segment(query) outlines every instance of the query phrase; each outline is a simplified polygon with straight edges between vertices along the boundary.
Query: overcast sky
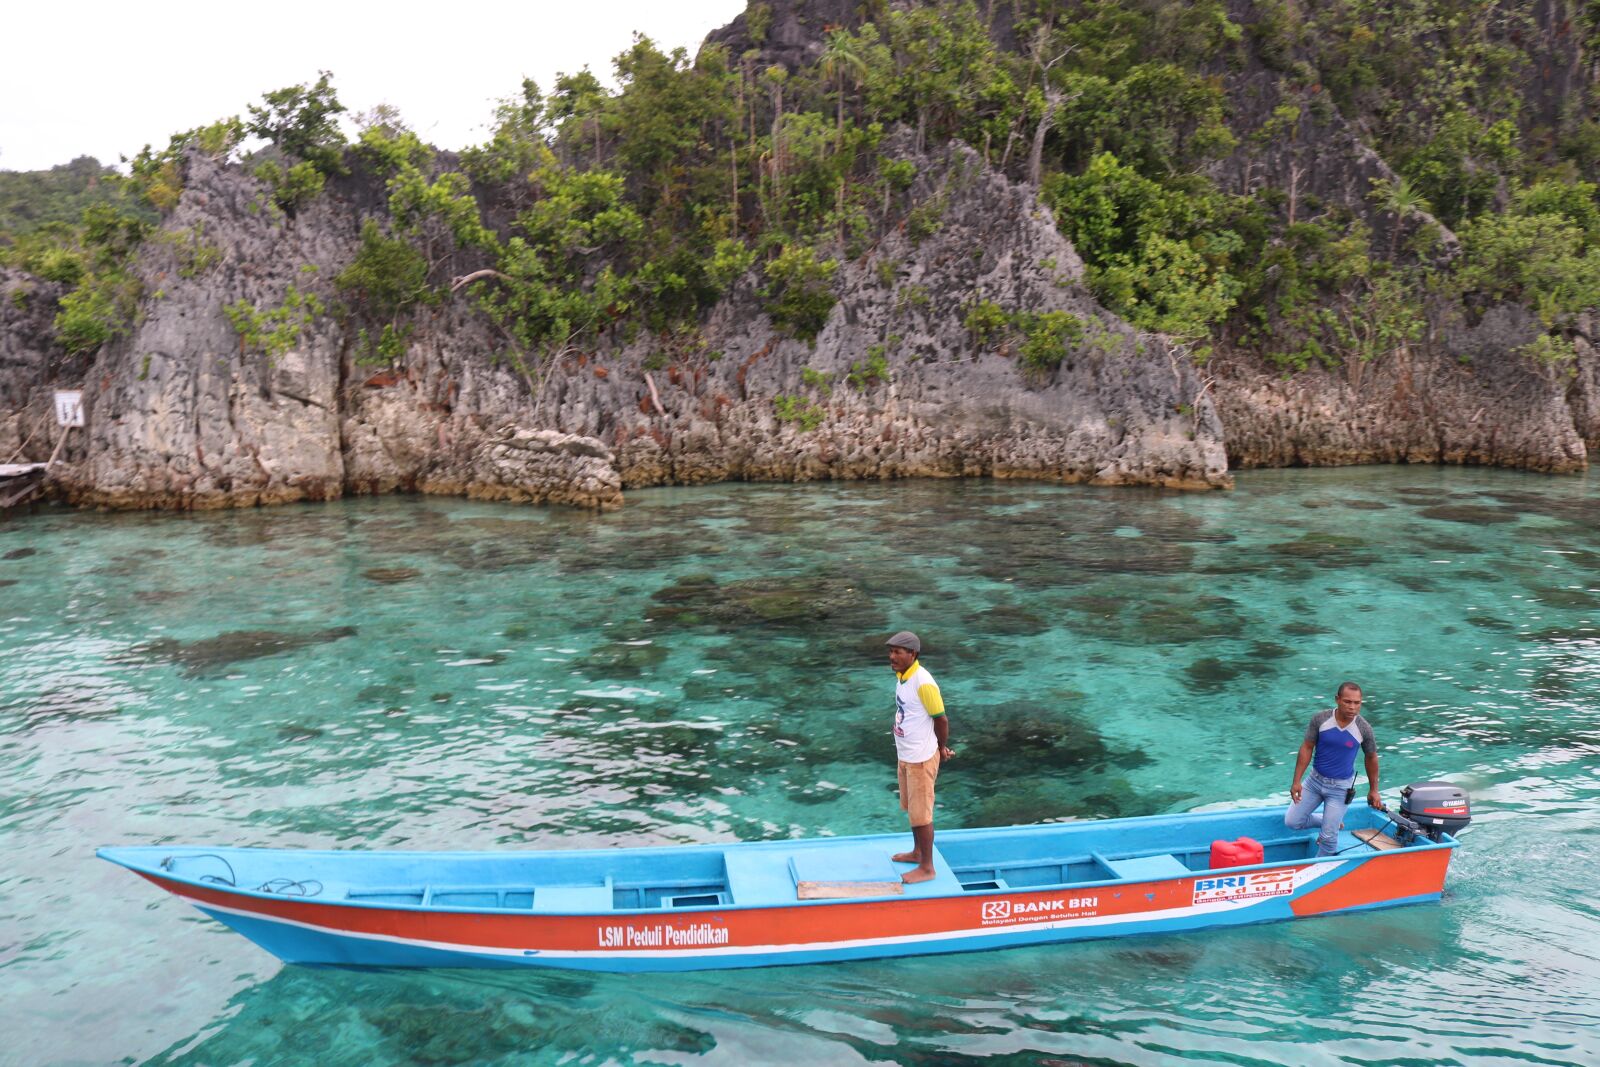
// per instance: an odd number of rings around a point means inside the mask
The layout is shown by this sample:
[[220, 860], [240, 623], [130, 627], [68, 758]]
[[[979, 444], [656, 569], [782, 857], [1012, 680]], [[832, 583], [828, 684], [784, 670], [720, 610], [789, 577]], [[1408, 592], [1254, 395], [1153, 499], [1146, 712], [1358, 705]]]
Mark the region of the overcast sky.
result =
[[6, 53], [0, 64], [0, 170], [41, 170], [86, 154], [110, 165], [150, 144], [164, 148], [171, 134], [240, 114], [269, 90], [316, 81], [319, 70], [330, 70], [338, 99], [353, 113], [390, 103], [423, 139], [441, 148], [456, 149], [485, 141], [496, 101], [517, 94], [526, 75], [548, 92], [558, 71], [574, 72], [588, 66], [610, 84], [612, 57], [629, 47], [637, 30], [666, 50], [683, 45], [692, 55], [705, 35], [743, 11], [746, 0], [446, 0], [346, 3], [339, 0], [275, 0], [261, 5], [169, 0], [159, 3], [86, 0], [9, 4], [5, 17]]

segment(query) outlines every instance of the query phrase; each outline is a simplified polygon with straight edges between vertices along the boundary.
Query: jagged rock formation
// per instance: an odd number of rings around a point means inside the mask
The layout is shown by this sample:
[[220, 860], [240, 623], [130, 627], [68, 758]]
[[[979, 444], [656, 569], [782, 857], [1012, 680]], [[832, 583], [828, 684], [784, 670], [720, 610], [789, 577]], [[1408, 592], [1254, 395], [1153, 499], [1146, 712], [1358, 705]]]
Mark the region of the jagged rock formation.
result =
[[[1202, 372], [1160, 338], [1140, 334], [1096, 304], [1083, 285], [1083, 265], [1031, 188], [1008, 179], [960, 143], [919, 152], [904, 132], [888, 138], [886, 154], [914, 161], [917, 178], [866, 251], [842, 262], [831, 286], [838, 300], [813, 344], [789, 337], [769, 319], [754, 274], [734, 286], [688, 340], [645, 335], [567, 354], [536, 380], [466, 294], [414, 314], [408, 352], [392, 367], [362, 366], [356, 324], [343, 317], [333, 277], [356, 257], [363, 219], [387, 217], [384, 183], [359, 168], [288, 218], [244, 169], [189, 155], [181, 201], [136, 264], [146, 295], [137, 324], [91, 359], [62, 358], [50, 326], [62, 287], [8, 271], [0, 278], [0, 458], [45, 459], [54, 443], [51, 388], [83, 387], [90, 425], [71, 438], [53, 484], [71, 503], [115, 507], [221, 508], [404, 490], [611, 509], [627, 487], [719, 481], [984, 476], [1196, 488], [1230, 485], [1229, 467], [1406, 462], [1482, 463], [1554, 472], [1581, 470], [1600, 441], [1600, 356], [1595, 323], [1579, 324], [1575, 365], [1559, 371], [1510, 354], [1539, 333], [1525, 308], [1494, 306], [1475, 321], [1437, 308], [1427, 337], [1367, 364], [1292, 374], [1243, 352], [1220, 350]], [[1290, 220], [1302, 200], [1343, 205], [1390, 248], [1431, 219], [1387, 217], [1369, 199], [1372, 181], [1396, 176], [1351, 122], [1298, 90], [1252, 45], [1242, 64], [1220, 66], [1240, 147], [1210, 171], [1220, 188], [1244, 194], [1263, 184], [1287, 191]], [[795, 70], [817, 62], [826, 25], [860, 26], [863, 8], [843, 0], [781, 0], [749, 10], [709, 40]], [[976, 343], [963, 321], [978, 299], [1014, 312], [1071, 312], [1086, 329], [1058, 369], [1031, 372], [1008, 347]], [[271, 358], [245, 341], [225, 313], [231, 305], [278, 306], [293, 289], [322, 302], [291, 349]], [[1530, 96], [1542, 115], [1580, 77], [1581, 48], [1554, 38]], [[1010, 48], [1020, 47], [1007, 5], [990, 5], [991, 33]], [[1284, 102], [1304, 105], [1291, 129], [1260, 137], [1262, 126]], [[1261, 6], [1238, 0], [1229, 13], [1247, 28]], [[919, 206], [938, 219], [931, 232], [904, 223]], [[192, 258], [195, 240], [216, 248], [215, 262]], [[1448, 260], [1455, 238], [1445, 231], [1435, 254]], [[1541, 25], [1558, 14], [1541, 2]]]
[[59, 350], [51, 327], [59, 298], [67, 287], [50, 283], [17, 271], [0, 268], [0, 463], [16, 460], [39, 461], [48, 458], [56, 432], [53, 417], [48, 418], [50, 399], [45, 386], [58, 370], [64, 381], [82, 377], [83, 367], [53, 367], [52, 355]]
[[[1428, 338], [1367, 364], [1335, 371], [1320, 367], [1292, 375], [1252, 353], [1224, 349], [1205, 367], [1232, 467], [1415, 462], [1486, 464], [1557, 473], [1583, 470], [1600, 428], [1600, 366], [1592, 323], [1579, 329], [1576, 364], [1554, 369], [1510, 354], [1540, 333], [1525, 308], [1495, 307], [1476, 325], [1464, 322], [1459, 308], [1436, 308], [1437, 325]], [[1253, 31], [1267, 10], [1250, 0], [1229, 0], [1228, 16], [1246, 32], [1242, 63], [1219, 61], [1213, 75], [1225, 83], [1237, 149], [1208, 170], [1221, 189], [1243, 195], [1265, 186], [1285, 191], [1288, 220], [1337, 204], [1368, 225], [1376, 247], [1396, 247], [1425, 226], [1438, 227], [1434, 257], [1442, 265], [1458, 251], [1457, 237], [1426, 212], [1398, 218], [1381, 210], [1370, 196], [1374, 181], [1396, 181], [1396, 172], [1314, 85], [1292, 89], [1291, 67], [1311, 56], [1300, 51], [1268, 56]], [[820, 25], [860, 26], [862, 8], [832, 0], [779, 0], [765, 5], [758, 41], [748, 11], [709, 39], [736, 54], [758, 46], [762, 63], [780, 63], [792, 71], [817, 61], [821, 53]], [[1541, 0], [1530, 13], [1540, 32], [1527, 44], [1534, 57], [1526, 90], [1531, 120], [1552, 127], [1594, 71], [1584, 69], [1584, 53], [1566, 7], [1555, 0]], [[1005, 48], [1022, 49], [1008, 9], [1002, 5], [986, 8], [991, 36]], [[1299, 112], [1293, 125], [1263, 136], [1275, 110], [1286, 103]]]
[[1600, 346], [1595, 343], [1595, 338], [1600, 338], [1600, 322], [1593, 316], [1586, 316], [1580, 324], [1582, 334], [1576, 342], [1577, 362], [1567, 396], [1568, 403], [1572, 412], [1575, 428], [1590, 453], [1600, 452]]
[[[1595, 382], [1600, 369], [1593, 346], [1580, 339], [1575, 368], [1554, 368], [1510, 355], [1543, 332], [1526, 308], [1506, 304], [1489, 310], [1477, 324], [1466, 323], [1460, 307], [1435, 306], [1430, 336], [1362, 365], [1333, 370], [1318, 366], [1291, 376], [1255, 355], [1225, 350], [1209, 365], [1231, 465], [1236, 468], [1418, 462], [1492, 465], [1563, 474], [1586, 469], [1588, 449], [1595, 447]], [[1435, 266], [1444, 264], [1460, 252], [1457, 237], [1426, 211], [1399, 218], [1380, 210], [1370, 195], [1374, 183], [1399, 177], [1340, 112], [1312, 90], [1287, 91], [1282, 71], [1301, 54], [1267, 59], [1253, 46], [1242, 69], [1218, 70], [1228, 83], [1229, 123], [1239, 140], [1238, 149], [1210, 170], [1220, 187], [1244, 195], [1263, 185], [1286, 191], [1288, 221], [1305, 216], [1304, 204], [1338, 205], [1369, 226], [1377, 247], [1396, 247], [1425, 226], [1436, 228]], [[1576, 85], [1582, 50], [1550, 3], [1541, 3], [1537, 12], [1548, 56], [1535, 67], [1530, 99], [1546, 113], [1552, 98]], [[1230, 17], [1247, 30], [1263, 17], [1259, 5], [1238, 0], [1229, 4]], [[1284, 103], [1299, 110], [1296, 123], [1266, 138], [1259, 133]]]
[[[1532, 315], [1519, 305], [1503, 305], [1490, 309], [1476, 325], [1465, 322], [1460, 307], [1435, 306], [1436, 327], [1429, 336], [1368, 363], [1332, 370], [1318, 365], [1290, 376], [1255, 355], [1224, 350], [1209, 365], [1232, 468], [1415, 462], [1494, 465], [1560, 474], [1583, 470], [1593, 444], [1592, 383], [1600, 369], [1591, 346], [1581, 343], [1575, 371], [1507, 356], [1543, 332]], [[1228, 82], [1229, 122], [1239, 141], [1236, 151], [1210, 169], [1220, 187], [1245, 195], [1262, 186], [1286, 190], [1288, 221], [1306, 217], [1305, 204], [1341, 206], [1371, 229], [1377, 247], [1396, 247], [1425, 226], [1436, 228], [1435, 265], [1446, 263], [1460, 251], [1457, 237], [1426, 211], [1400, 217], [1381, 211], [1369, 195], [1375, 183], [1400, 177], [1338, 110], [1309, 90], [1289, 91], [1281, 71], [1301, 55], [1279, 57], [1271, 64], [1253, 47], [1243, 68], [1220, 72]], [[1568, 85], [1581, 50], [1568, 38], [1553, 33], [1548, 38], [1559, 62], [1540, 64], [1541, 78]], [[1293, 125], [1264, 138], [1259, 132], [1285, 103], [1299, 112]], [[1257, 4], [1230, 2], [1232, 19], [1248, 29], [1263, 17]]]
[[[1218, 408], [1227, 428], [1230, 465], [1237, 468], [1384, 463], [1438, 463], [1504, 466], [1554, 473], [1571, 473], [1585, 468], [1587, 448], [1575, 418], [1574, 401], [1585, 394], [1570, 372], [1524, 360], [1505, 360], [1505, 350], [1527, 343], [1537, 334], [1536, 323], [1524, 308], [1506, 304], [1492, 310], [1476, 328], [1457, 328], [1437, 346], [1455, 358], [1400, 351], [1386, 358], [1337, 373], [1319, 367], [1290, 377], [1244, 362], [1218, 361]], [[1596, 362], [1591, 351], [1580, 363], [1592, 410]]]
[[[501, 345], [483, 316], [462, 299], [421, 315], [402, 367], [373, 373], [354, 364], [352, 328], [333, 313], [314, 317], [292, 350], [273, 359], [247, 349], [223, 310], [234, 302], [279, 305], [291, 286], [334, 306], [339, 296], [329, 280], [356, 255], [361, 196], [325, 194], [290, 219], [268, 208], [265, 188], [238, 169], [191, 156], [183, 199], [163, 227], [168, 234], [202, 233], [222, 251], [219, 261], [199, 272], [184, 265], [182, 240], [150, 241], [139, 264], [150, 297], [131, 335], [109, 344], [82, 376], [89, 427], [66, 451], [55, 485], [71, 503], [116, 507], [243, 506], [401, 490], [608, 508], [621, 504], [621, 487], [750, 480], [982, 475], [1195, 488], [1229, 484], [1219, 422], [1192, 364], [1098, 308], [1081, 285], [1082, 264], [1030, 191], [987, 169], [970, 150], [957, 145], [920, 159], [911, 202], [938, 201], [942, 223], [920, 243], [901, 231], [888, 233], [866, 257], [843, 265], [835, 285], [840, 298], [814, 346], [775, 331], [748, 279], [712, 312], [693, 351], [671, 351], [649, 335], [623, 347], [572, 356], [555, 365], [537, 395], [527, 377], [494, 357]], [[1026, 311], [1071, 310], [1090, 327], [1086, 343], [1054, 372], [1024, 372], [1013, 353], [976, 347], [961, 320], [980, 297]], [[8, 333], [12, 439], [45, 426], [50, 418], [47, 350], [36, 323]], [[880, 345], [886, 372], [849, 376]], [[804, 414], [786, 421], [776, 401], [786, 397]]]
[[[715, 310], [703, 333], [709, 349], [724, 353], [715, 363], [699, 357], [652, 374], [653, 398], [641, 366], [656, 353], [647, 339], [618, 354], [603, 378], [571, 366], [551, 387], [559, 427], [615, 440], [626, 484], [692, 483], [731, 479], [798, 480], [967, 475], [1198, 488], [1227, 484], [1219, 427], [1193, 367], [1156, 338], [1143, 338], [1097, 306], [1081, 286], [1082, 264], [1030, 191], [985, 168], [972, 150], [953, 146], [922, 160], [913, 200], [942, 202], [940, 230], [918, 243], [901, 231], [889, 233], [867, 257], [844, 264], [835, 285], [841, 299], [813, 346], [777, 335], [746, 284]], [[1094, 339], [1054, 372], [1032, 376], [1020, 369], [1014, 355], [978, 348], [961, 322], [966, 308], [979, 298], [1026, 311], [1070, 311], [1088, 323]], [[877, 345], [887, 353], [889, 378], [853, 386], [848, 378]], [[780, 420], [771, 398], [798, 397], [821, 421], [815, 429]], [[828, 377], [827, 385], [805, 385], [807, 371]]]

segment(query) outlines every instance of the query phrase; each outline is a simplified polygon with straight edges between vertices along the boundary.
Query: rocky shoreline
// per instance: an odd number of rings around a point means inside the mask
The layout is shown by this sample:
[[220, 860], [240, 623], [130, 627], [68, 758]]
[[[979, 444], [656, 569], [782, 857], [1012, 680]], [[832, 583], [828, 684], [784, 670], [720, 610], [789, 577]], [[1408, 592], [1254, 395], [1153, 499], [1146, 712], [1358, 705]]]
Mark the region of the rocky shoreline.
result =
[[[962, 144], [918, 155], [904, 136], [894, 150], [918, 167], [906, 205], [940, 204], [942, 225], [915, 240], [903, 225], [888, 230], [864, 256], [842, 262], [832, 285], [838, 300], [813, 344], [781, 335], [759, 305], [753, 277], [737, 284], [691, 340], [647, 335], [567, 356], [549, 367], [541, 386], [504, 358], [487, 318], [462, 297], [416, 314], [409, 352], [391, 368], [359, 365], [353, 327], [332, 313], [315, 318], [292, 350], [272, 358], [246, 349], [223, 310], [238, 300], [273, 304], [293, 286], [335, 306], [333, 276], [353, 259], [373, 202], [354, 178], [291, 217], [259, 209], [266, 190], [241, 169], [190, 156], [183, 197], [162, 227], [168, 235], [204, 233], [220, 254], [203, 272], [185, 268], [178, 239], [148, 241], [137, 264], [147, 295], [136, 327], [88, 360], [64, 360], [49, 331], [56, 301], [50, 285], [12, 271], [0, 279], [0, 455], [47, 459], [55, 438], [51, 390], [82, 387], [89, 424], [69, 441], [51, 480], [54, 497], [82, 507], [191, 509], [256, 506], [372, 493], [417, 492], [606, 509], [621, 506], [625, 488], [732, 480], [791, 481], [940, 477], [992, 477], [1196, 489], [1229, 487], [1233, 468], [1407, 462], [1486, 464], [1555, 473], [1585, 470], [1588, 448], [1600, 447], [1600, 356], [1582, 341], [1573, 374], [1507, 355], [1535, 335], [1531, 315], [1510, 305], [1348, 374], [1317, 369], [1292, 375], [1225, 353], [1201, 368], [1161, 338], [1140, 334], [1098, 305], [1083, 285], [1083, 264], [1031, 189], [994, 172]], [[962, 317], [979, 298], [1025, 312], [1068, 311], [1086, 326], [1084, 338], [1053, 371], [1028, 371], [1008, 347], [976, 344]]]

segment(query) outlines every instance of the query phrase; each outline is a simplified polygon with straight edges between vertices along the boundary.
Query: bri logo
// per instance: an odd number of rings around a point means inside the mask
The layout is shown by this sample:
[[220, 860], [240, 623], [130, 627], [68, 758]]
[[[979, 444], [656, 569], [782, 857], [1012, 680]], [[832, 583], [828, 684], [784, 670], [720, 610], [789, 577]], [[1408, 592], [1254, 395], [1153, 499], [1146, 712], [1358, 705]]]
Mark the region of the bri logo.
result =
[[1049, 918], [1066, 913], [1095, 908], [1098, 902], [1097, 896], [1080, 897], [1016, 902], [1002, 900], [982, 902], [981, 917], [986, 922], [996, 922], [1016, 919], [1021, 921]]
[[1195, 879], [1193, 887], [1193, 904], [1252, 899], [1290, 894], [1294, 889], [1294, 871], [1289, 869], [1279, 869], [1240, 875]]

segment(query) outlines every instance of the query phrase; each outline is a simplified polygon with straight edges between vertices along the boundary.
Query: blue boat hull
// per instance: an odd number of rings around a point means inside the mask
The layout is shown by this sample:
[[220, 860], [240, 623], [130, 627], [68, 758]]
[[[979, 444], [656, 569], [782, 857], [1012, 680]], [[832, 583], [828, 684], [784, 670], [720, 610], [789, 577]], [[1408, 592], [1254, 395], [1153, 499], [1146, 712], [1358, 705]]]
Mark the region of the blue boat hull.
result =
[[[1337, 858], [1315, 859], [1312, 834], [1285, 830], [1282, 808], [941, 833], [933, 881], [904, 886], [888, 856], [905, 842], [888, 836], [669, 848], [558, 852], [435, 853], [333, 852], [160, 846], [101, 849], [101, 854], [176, 894], [286, 961], [314, 965], [397, 967], [543, 967], [606, 971], [671, 971], [796, 964], [971, 951], [1248, 924], [1438, 900], [1454, 843], [1451, 838], [1385, 851], [1371, 850], [1349, 835], [1365, 820], [1378, 827], [1380, 816], [1353, 810], [1345, 837], [1352, 850]], [[1218, 871], [1209, 868], [1210, 843], [1240, 836], [1264, 837], [1264, 863]]]

